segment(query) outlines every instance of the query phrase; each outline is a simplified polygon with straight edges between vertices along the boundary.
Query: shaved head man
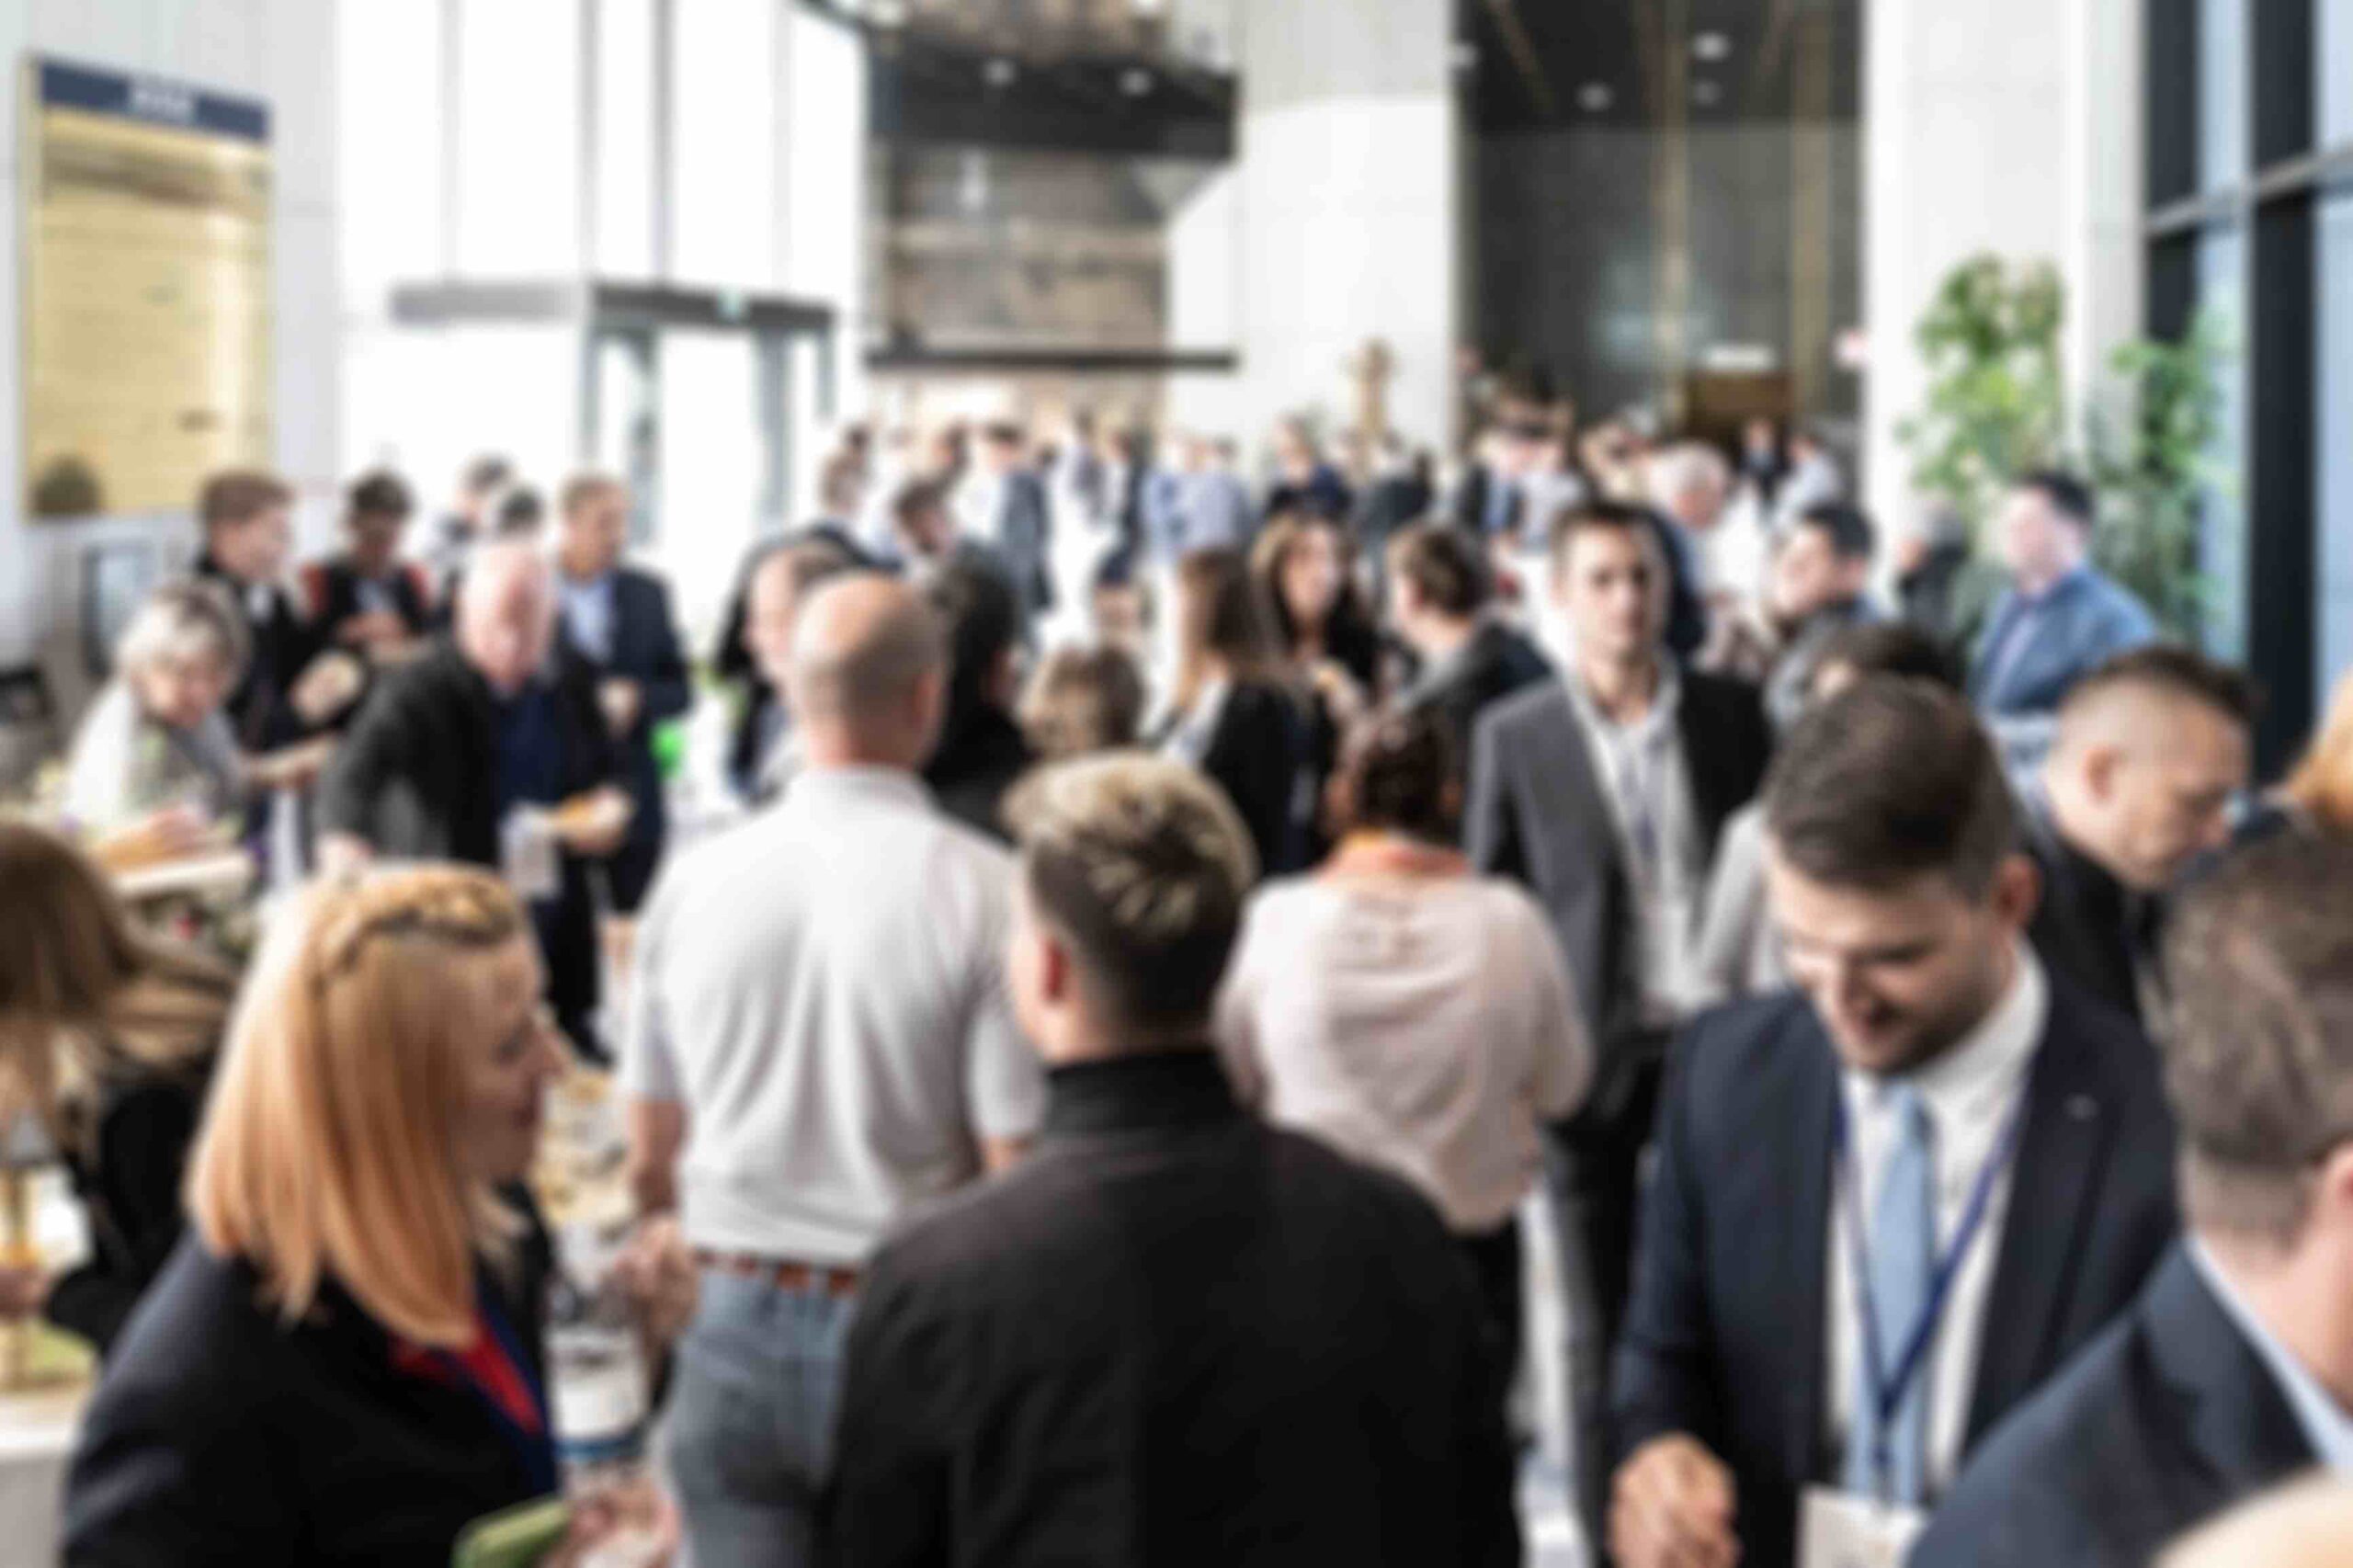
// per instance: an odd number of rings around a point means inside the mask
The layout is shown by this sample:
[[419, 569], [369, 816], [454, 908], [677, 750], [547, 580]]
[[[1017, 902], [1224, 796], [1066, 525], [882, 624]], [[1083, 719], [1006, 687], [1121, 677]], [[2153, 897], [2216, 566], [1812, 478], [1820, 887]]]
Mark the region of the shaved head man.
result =
[[2254, 696], [2244, 676], [2184, 647], [2154, 645], [2119, 656], [2092, 672], [2072, 690], [2060, 711], [2055, 742], [2026, 799], [2025, 835], [2043, 876], [2044, 892], [2030, 934], [2050, 965], [2155, 1030], [2163, 1018], [2163, 982], [2154, 957], [2167, 893], [2191, 861], [2227, 842], [2229, 804], [2248, 780]]
[[929, 757], [944, 712], [948, 661], [945, 633], [938, 617], [916, 590], [899, 579], [860, 574], [822, 585], [802, 608], [795, 631], [787, 687], [809, 764], [820, 767], [867, 765], [915, 768]]
[[517, 540], [498, 540], [478, 550], [459, 590], [452, 631], [459, 650], [496, 692], [510, 698], [546, 661], [553, 624], [554, 600], [551, 568], [534, 545]]

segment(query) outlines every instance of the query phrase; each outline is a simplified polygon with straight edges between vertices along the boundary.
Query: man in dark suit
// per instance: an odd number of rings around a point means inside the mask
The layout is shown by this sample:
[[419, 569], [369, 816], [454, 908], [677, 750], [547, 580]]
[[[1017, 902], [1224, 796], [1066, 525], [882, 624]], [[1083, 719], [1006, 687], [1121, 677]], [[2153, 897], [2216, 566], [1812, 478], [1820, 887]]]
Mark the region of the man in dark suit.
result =
[[558, 592], [564, 647], [594, 674], [599, 708], [622, 763], [633, 809], [628, 840], [607, 864], [611, 907], [620, 915], [633, 915], [642, 901], [661, 856], [666, 827], [664, 783], [651, 746], [654, 727], [685, 713], [691, 700], [687, 667], [674, 624], [667, 588], [657, 577], [620, 562], [627, 538], [629, 496], [619, 479], [594, 473], [575, 476], [565, 486], [559, 501]]
[[2245, 676], [2185, 647], [2155, 644], [2118, 656], [2079, 682], [2061, 706], [2056, 740], [2034, 783], [2023, 791], [2025, 837], [2042, 874], [2045, 891], [2029, 934], [2044, 960], [2163, 1038], [2164, 987], [2157, 945], [2166, 895], [2190, 863], [2229, 842], [2228, 807], [2248, 781], [2254, 697]]
[[1510, 423], [1491, 427], [1479, 441], [1474, 457], [1464, 466], [1450, 498], [1449, 511], [1455, 525], [1483, 539], [1517, 534], [1525, 521], [1519, 483], [1531, 466], [1544, 432], [1540, 425]]
[[2189, 1236], [2165, 1262], [2129, 1314], [1992, 1436], [1917, 1546], [1914, 1568], [2141, 1568], [2159, 1546], [2223, 1508], [2318, 1463], [2342, 1476], [2353, 1468], [2353, 1137], [2345, 1107], [2353, 1103], [2353, 846], [2344, 839], [2288, 834], [2246, 850], [2185, 894], [2165, 947], [2176, 1005], [2165, 1073], [2183, 1145], [2177, 1169]]
[[[621, 764], [601, 711], [593, 673], [553, 642], [554, 593], [546, 563], [528, 540], [498, 540], [478, 547], [462, 579], [449, 637], [376, 684], [323, 778], [319, 801], [322, 869], [332, 875], [378, 858], [452, 860], [501, 869], [530, 909], [547, 968], [549, 1000], [565, 1031], [590, 1055], [601, 1053], [591, 1026], [598, 993], [598, 951], [587, 865], [621, 846], [630, 814]], [[596, 795], [595, 809], [549, 820], [544, 809], [585, 795]]]
[[1403, 696], [1406, 707], [1428, 707], [1447, 720], [1459, 757], [1466, 757], [1477, 719], [1495, 703], [1551, 676], [1551, 665], [1530, 639], [1488, 613], [1495, 587], [1485, 551], [1477, 538], [1448, 523], [1418, 522], [1393, 536], [1384, 554], [1390, 624], [1421, 663], [1415, 680]]
[[1473, 727], [1465, 827], [1467, 852], [1480, 869], [1523, 881], [1547, 911], [1575, 981], [1597, 1061], [1595, 1090], [1586, 1108], [1547, 1140], [1547, 1185], [1574, 1277], [1590, 1295], [1585, 1332], [1572, 1337], [1578, 1363], [1579, 1481], [1588, 1520], [1597, 1528], [1604, 1466], [1599, 1387], [1628, 1288], [1638, 1159], [1649, 1132], [1665, 1040], [1681, 1017], [1685, 964], [1724, 821], [1754, 795], [1768, 757], [1769, 733], [1755, 687], [1679, 666], [1663, 643], [1668, 570], [1654, 517], [1640, 506], [1596, 501], [1563, 514], [1553, 539], [1552, 595], [1574, 638], [1574, 663], [1559, 680], [1541, 682], [1497, 703]]
[[227, 471], [210, 477], [197, 501], [203, 544], [194, 566], [195, 576], [218, 585], [234, 607], [247, 632], [248, 653], [239, 679], [224, 706], [241, 749], [254, 754], [274, 753], [301, 741], [330, 717], [334, 707], [317, 677], [305, 681], [324, 644], [280, 583], [290, 550], [292, 491], [274, 475], [256, 471]]
[[969, 533], [996, 554], [1018, 597], [1025, 624], [1052, 604], [1048, 502], [1043, 483], [1027, 464], [1023, 431], [1012, 424], [993, 424], [983, 430], [977, 449], [975, 515]]
[[1015, 1168], [900, 1230], [867, 1268], [847, 1343], [830, 1525], [832, 1561], [883, 1568], [957, 1562], [1047, 1562], [1500, 1567], [1521, 1560], [1495, 1356], [1472, 1273], [1428, 1202], [1402, 1184], [1249, 1115], [1237, 1102], [1209, 1041], [1211, 1007], [1235, 939], [1253, 869], [1245, 830], [1214, 786], [1182, 763], [1129, 754], [1071, 763], [1043, 775], [1014, 809], [1023, 845], [1006, 980], [1021, 1030], [1049, 1063], [1048, 1108], [1038, 1148]]
[[1645, 1196], [1634, 1296], [1614, 1369], [1611, 1408], [1623, 1460], [1613, 1483], [1610, 1543], [1620, 1568], [1862, 1561], [1857, 1532], [1910, 1530], [1984, 1433], [2128, 1305], [2175, 1234], [2170, 1130], [2150, 1047], [2127, 1021], [2046, 972], [2021, 937], [2037, 893], [2033, 865], [2016, 850], [2013, 800], [1990, 742], [1959, 696], [1923, 682], [1873, 678], [1810, 709], [1787, 737], [1767, 785], [1767, 881], [1800, 992], [1708, 1015], [1677, 1043], [1660, 1109], [1654, 1173]]

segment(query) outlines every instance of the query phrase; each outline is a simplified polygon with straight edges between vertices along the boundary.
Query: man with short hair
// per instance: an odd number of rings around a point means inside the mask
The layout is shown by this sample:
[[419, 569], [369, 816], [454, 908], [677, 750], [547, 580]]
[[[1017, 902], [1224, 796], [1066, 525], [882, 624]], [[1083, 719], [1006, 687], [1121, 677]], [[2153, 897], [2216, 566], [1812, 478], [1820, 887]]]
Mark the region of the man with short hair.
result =
[[1549, 676], [1552, 665], [1529, 638], [1488, 612], [1495, 586], [1486, 551], [1477, 538], [1450, 524], [1430, 521], [1411, 526], [1393, 535], [1384, 554], [1391, 628], [1420, 661], [1420, 672], [1402, 699], [1407, 707], [1427, 707], [1441, 714], [1452, 733], [1457, 756], [1467, 756], [1476, 720], [1496, 702]]
[[2229, 1506], [2314, 1465], [2353, 1474], [2353, 845], [2342, 836], [2290, 833], [2245, 850], [2186, 893], [2165, 944], [2176, 1002], [2164, 1073], [2180, 1133], [2179, 1184], [2188, 1231], [2121, 1322], [2000, 1428], [1963, 1476], [1912, 1558], [1915, 1568], [2139, 1568], [2163, 1542]]
[[430, 578], [422, 565], [402, 560], [402, 543], [415, 506], [408, 486], [396, 473], [381, 469], [355, 481], [348, 492], [345, 520], [348, 547], [333, 556], [306, 564], [300, 574], [305, 610], [313, 637], [323, 645], [350, 648], [372, 661], [393, 662], [416, 653], [434, 620], [435, 602]]
[[493, 536], [500, 498], [515, 485], [516, 474], [508, 459], [494, 454], [483, 454], [470, 460], [460, 472], [452, 508], [440, 518], [429, 553], [429, 562], [438, 584], [440, 604], [445, 615], [453, 610], [458, 584], [474, 547]]
[[2125, 1021], [2049, 976], [2022, 938], [2037, 892], [2033, 864], [2016, 850], [2012, 796], [1990, 744], [1961, 699], [1922, 681], [1870, 679], [1806, 712], [1786, 740], [1767, 785], [1768, 889], [1800, 991], [1709, 1014], [1678, 1040], [1662, 1102], [1631, 1310], [1613, 1379], [1615, 1434], [1626, 1456], [1616, 1476], [1609, 1542], [1620, 1568], [1892, 1562], [1983, 1435], [2128, 1304], [2172, 1237], [2171, 1135], [2149, 1046]]
[[292, 542], [290, 517], [293, 492], [283, 481], [265, 472], [238, 470], [215, 473], [202, 485], [197, 507], [203, 540], [193, 574], [220, 585], [244, 621], [248, 651], [244, 670], [224, 706], [239, 745], [249, 754], [277, 751], [302, 739], [331, 714], [324, 692], [302, 682], [320, 649], [320, 640], [281, 585]]
[[1867, 515], [1851, 506], [1830, 501], [1806, 509], [1781, 540], [1772, 561], [1768, 608], [1782, 636], [1782, 645], [1765, 684], [1767, 710], [1778, 729], [1787, 729], [1805, 704], [1814, 670], [1824, 647], [1846, 629], [1878, 618], [1867, 596], [1876, 534]]
[[688, 848], [664, 871], [643, 918], [621, 1082], [630, 1108], [632, 1175], [642, 1209], [676, 1213], [701, 1270], [699, 1314], [681, 1346], [668, 1423], [668, 1453], [695, 1561], [701, 1568], [792, 1567], [813, 1561], [816, 1504], [827, 1483], [843, 1339], [874, 1246], [915, 1208], [1012, 1161], [1040, 1118], [1040, 1073], [1006, 1003], [1002, 968], [1012, 886], [1006, 852], [939, 813], [915, 774], [938, 735], [949, 676], [944, 631], [915, 587], [876, 574], [826, 581], [800, 610], [787, 683], [801, 763], [779, 802], [740, 828]]
[[1181, 764], [1131, 754], [1065, 764], [1041, 774], [1013, 803], [1022, 852], [1008, 971], [1017, 1010], [1050, 1068], [1045, 1131], [1036, 1155], [1009, 1176], [949, 1203], [892, 1240], [875, 1261], [850, 1335], [832, 1530], [835, 1561], [872, 1568], [949, 1562], [1414, 1565], [1517, 1563], [1510, 1459], [1475, 1285], [1434, 1210], [1403, 1183], [1253, 1119], [1238, 1106], [1211, 1044], [1211, 1012], [1256, 869], [1246, 830], [1217, 789]]
[[2044, 892], [2029, 934], [2044, 960], [2162, 1039], [2165, 987], [2157, 957], [2166, 896], [2189, 865], [2230, 840], [2229, 806], [2248, 781], [2254, 697], [2246, 677], [2185, 647], [2154, 644], [2111, 659], [2074, 687], [2059, 710], [2055, 742], [2038, 776], [2022, 792], [2025, 840], [2042, 874]]
[[2039, 763], [2050, 742], [2053, 713], [2074, 683], [2110, 657], [2154, 640], [2156, 631], [2147, 610], [2130, 592], [2089, 563], [2089, 545], [2096, 518], [2094, 496], [2082, 482], [2063, 472], [2046, 471], [2026, 474], [2013, 486], [1995, 524], [1995, 549], [2012, 581], [1991, 608], [1971, 676], [1970, 694], [1993, 728], [2011, 766], [2021, 770]]
[[628, 490], [619, 479], [600, 473], [581, 473], [568, 481], [560, 494], [557, 558], [562, 631], [568, 651], [585, 665], [596, 679], [598, 704], [622, 763], [633, 809], [628, 839], [607, 864], [609, 897], [616, 915], [633, 915], [644, 898], [662, 854], [666, 831], [665, 791], [652, 744], [654, 727], [686, 713], [692, 696], [665, 585], [653, 574], [623, 563], [630, 506]]
[[891, 534], [873, 551], [878, 564], [892, 574], [908, 572], [948, 558], [955, 547], [954, 528], [946, 490], [936, 481], [917, 478], [903, 481], [890, 495], [884, 508]]
[[[619, 848], [629, 825], [620, 762], [597, 704], [592, 674], [553, 647], [554, 590], [547, 564], [532, 545], [502, 540], [479, 546], [460, 585], [451, 631], [421, 656], [390, 671], [373, 686], [323, 778], [318, 803], [322, 865], [331, 873], [377, 858], [452, 860], [502, 870], [530, 910], [546, 961], [550, 1001], [564, 1031], [592, 1058], [603, 1053], [592, 1023], [600, 985], [590, 864]], [[595, 807], [551, 816], [553, 807], [590, 795]]]
[[1669, 572], [1657, 517], [1643, 507], [1597, 500], [1565, 513], [1555, 527], [1552, 593], [1574, 642], [1574, 663], [1556, 680], [1538, 683], [1495, 704], [1474, 725], [1467, 785], [1466, 850], [1477, 868], [1525, 882], [1549, 915], [1576, 986], [1597, 1061], [1595, 1090], [1583, 1111], [1548, 1136], [1546, 1181], [1574, 1295], [1587, 1299], [1571, 1315], [1570, 1354], [1581, 1500], [1592, 1531], [1598, 1534], [1603, 1479], [1601, 1386], [1628, 1289], [1639, 1155], [1647, 1139], [1666, 1040], [1684, 1016], [1688, 958], [1724, 823], [1754, 795], [1769, 755], [1770, 736], [1755, 687], [1685, 667], [1665, 646]]

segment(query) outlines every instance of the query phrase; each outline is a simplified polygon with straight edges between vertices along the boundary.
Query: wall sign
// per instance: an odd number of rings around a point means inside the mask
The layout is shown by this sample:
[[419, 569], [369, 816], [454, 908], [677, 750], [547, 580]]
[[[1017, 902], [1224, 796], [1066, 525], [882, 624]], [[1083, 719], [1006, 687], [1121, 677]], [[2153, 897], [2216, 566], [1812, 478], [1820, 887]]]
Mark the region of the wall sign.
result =
[[267, 106], [172, 81], [29, 57], [26, 85], [23, 324], [24, 507], [30, 516], [51, 517], [187, 509], [206, 474], [226, 467], [267, 465], [271, 456], [270, 251], [271, 177]]

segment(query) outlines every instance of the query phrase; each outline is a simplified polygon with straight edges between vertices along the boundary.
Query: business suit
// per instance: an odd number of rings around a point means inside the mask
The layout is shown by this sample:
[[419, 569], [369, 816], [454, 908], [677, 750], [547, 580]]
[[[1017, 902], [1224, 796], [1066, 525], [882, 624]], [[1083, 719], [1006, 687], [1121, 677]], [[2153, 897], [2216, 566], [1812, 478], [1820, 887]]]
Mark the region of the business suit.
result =
[[[1482, 539], [1499, 533], [1518, 532], [1523, 517], [1519, 490], [1492, 472], [1483, 462], [1468, 467], [1454, 490], [1449, 509], [1454, 525]], [[1508, 494], [1498, 500], [1495, 493], [1498, 486], [1508, 487]]]
[[1468, 642], [1449, 655], [1428, 664], [1403, 699], [1407, 709], [1433, 710], [1446, 722], [1456, 747], [1458, 766], [1467, 767], [1471, 743], [1479, 718], [1501, 701], [1546, 679], [1552, 674], [1550, 664], [1532, 641], [1498, 619], [1482, 619]]
[[299, 614], [290, 596], [276, 584], [253, 585], [230, 574], [206, 552], [194, 563], [194, 574], [222, 591], [247, 631], [247, 662], [223, 706], [242, 750], [266, 754], [302, 740], [312, 729], [292, 706], [291, 691], [302, 673], [322, 650], [321, 635]]
[[1017, 467], [1001, 476], [995, 494], [993, 514], [988, 522], [988, 540], [1003, 561], [1026, 620], [1051, 606], [1054, 597], [1051, 574], [1050, 542], [1051, 532], [1045, 487], [1036, 473]]
[[[1685, 1432], [1707, 1446], [1733, 1473], [1744, 1568], [1775, 1568], [1792, 1560], [1798, 1499], [1806, 1484], [1836, 1481], [1825, 1435], [1826, 1294], [1833, 1231], [1834, 1125], [1842, 1076], [1834, 1048], [1809, 1002], [1790, 994], [1707, 1014], [1677, 1042], [1660, 1108], [1654, 1172], [1645, 1195], [1634, 1294], [1612, 1375], [1613, 1435], [1620, 1459], [1664, 1433]], [[2026, 1107], [2005, 1221], [1995, 1237], [1993, 1276], [1962, 1441], [1964, 1454], [2131, 1301], [2176, 1233], [2171, 1129], [2149, 1046], [2122, 1018], [2054, 978], [2043, 1032], [2027, 1073]]]
[[603, 659], [577, 644], [567, 623], [564, 635], [571, 654], [585, 664], [597, 681], [621, 677], [638, 685], [642, 699], [631, 725], [614, 741], [634, 811], [627, 841], [606, 863], [614, 909], [624, 915], [636, 911], [652, 881], [666, 835], [665, 792], [652, 747], [653, 727], [687, 712], [691, 698], [687, 665], [676, 629], [667, 588], [657, 576], [623, 566], [612, 571], [609, 646]]
[[[2022, 841], [2042, 877], [2042, 894], [2029, 929], [2029, 937], [2047, 965], [2145, 1027], [2139, 965], [2154, 961], [2156, 901], [2129, 892], [2112, 874], [2062, 839], [2047, 798], [2038, 787], [2022, 791], [2019, 814]], [[2142, 950], [2135, 953], [2136, 932]]]
[[[496, 869], [500, 865], [500, 704], [485, 679], [447, 641], [378, 681], [322, 779], [319, 801], [320, 830], [354, 835], [387, 859], [452, 860]], [[548, 968], [548, 997], [566, 1032], [594, 1054], [598, 1049], [589, 1026], [598, 993], [598, 951], [586, 861], [564, 853], [558, 894], [532, 912]], [[620, 762], [596, 699], [593, 677], [584, 664], [559, 643], [551, 695], [558, 723], [558, 799], [622, 781]]]
[[[1547, 680], [1500, 701], [1474, 725], [1465, 819], [1466, 851], [1479, 870], [1515, 878], [1534, 892], [1561, 943], [1597, 1055], [1593, 1093], [1576, 1118], [1547, 1131], [1545, 1174], [1563, 1254], [1575, 1258], [1596, 1331], [1572, 1345], [1586, 1373], [1572, 1379], [1581, 1430], [1580, 1503], [1589, 1531], [1601, 1529], [1602, 1413], [1598, 1391], [1629, 1291], [1638, 1165], [1652, 1122], [1665, 1040], [1643, 1019], [1641, 989], [1627, 936], [1638, 911], [1615, 815], [1573, 699], [1563, 680]], [[1705, 863], [1711, 865], [1725, 822], [1759, 787], [1769, 752], [1769, 733], [1756, 690], [1742, 683], [1684, 670], [1676, 717], [1692, 819]]]
[[2157, 1548], [2221, 1510], [2316, 1464], [2317, 1457], [2273, 1375], [2181, 1247], [2165, 1260], [2131, 1309], [2063, 1372], [2003, 1423], [1955, 1486], [1910, 1559], [1912, 1568], [2143, 1568]]

